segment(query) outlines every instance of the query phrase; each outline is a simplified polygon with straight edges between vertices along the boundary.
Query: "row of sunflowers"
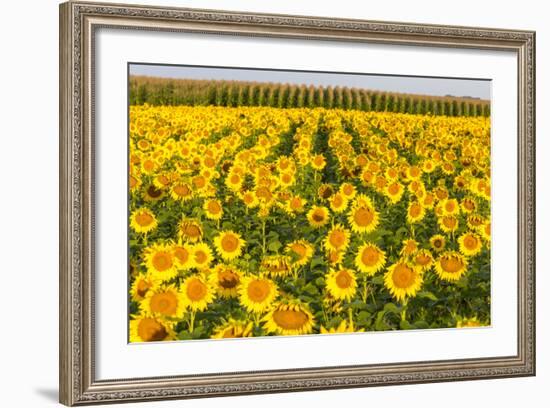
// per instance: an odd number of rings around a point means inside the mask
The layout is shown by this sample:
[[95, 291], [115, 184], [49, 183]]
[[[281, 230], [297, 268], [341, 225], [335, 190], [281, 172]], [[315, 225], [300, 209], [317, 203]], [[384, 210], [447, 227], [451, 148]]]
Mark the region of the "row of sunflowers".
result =
[[490, 118], [480, 117], [454, 117], [354, 111], [318, 108], [285, 109], [266, 107], [141, 106], [130, 106], [129, 205], [129, 318], [131, 342], [370, 331], [377, 330], [443, 328], [490, 325]]

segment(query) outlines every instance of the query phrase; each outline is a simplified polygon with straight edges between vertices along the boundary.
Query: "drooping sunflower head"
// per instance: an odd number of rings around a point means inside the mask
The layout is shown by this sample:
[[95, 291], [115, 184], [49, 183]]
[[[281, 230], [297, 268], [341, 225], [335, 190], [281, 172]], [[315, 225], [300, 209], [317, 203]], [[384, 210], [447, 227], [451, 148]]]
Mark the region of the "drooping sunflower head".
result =
[[220, 296], [224, 298], [232, 298], [237, 297], [239, 288], [243, 274], [240, 270], [234, 267], [222, 264], [218, 264], [212, 271], [209, 276], [209, 280], [212, 285]]
[[384, 278], [384, 282], [385, 286], [396, 299], [402, 302], [407, 298], [416, 296], [422, 285], [423, 281], [422, 274], [417, 266], [405, 260], [399, 260], [388, 268]]
[[386, 256], [384, 251], [374, 244], [370, 243], [366, 243], [359, 247], [355, 260], [355, 264], [360, 271], [369, 275], [374, 275], [378, 271], [383, 268], [386, 262]]
[[184, 306], [194, 311], [202, 311], [206, 309], [210, 303], [214, 300], [215, 290], [207, 279], [200, 275], [191, 275], [182, 283], [180, 291]]
[[154, 184], [150, 184], [142, 190], [143, 198], [145, 201], [150, 202], [155, 202], [160, 200], [164, 197], [165, 193], [164, 190], [157, 188]]
[[140, 304], [140, 308], [150, 315], [155, 316], [160, 316], [168, 318], [181, 318], [185, 310], [185, 306], [182, 297], [177, 288], [173, 285], [169, 285], [167, 286], [159, 286], [151, 290], [148, 290], [144, 299]]
[[305, 304], [298, 301], [293, 300], [291, 301], [284, 301], [279, 303], [262, 319], [264, 322], [264, 328], [270, 333], [275, 333], [281, 335], [299, 335], [311, 333], [315, 322], [313, 315]]
[[477, 209], [477, 204], [475, 200], [473, 198], [469, 197], [465, 197], [461, 202], [461, 206], [460, 204], [461, 209], [464, 213], [469, 214], [473, 212]]
[[457, 217], [450, 215], [445, 215], [441, 217], [438, 217], [438, 223], [441, 230], [447, 233], [451, 233], [457, 230], [459, 226], [459, 221]]
[[249, 276], [244, 278], [243, 278], [241, 286], [239, 290], [239, 296], [240, 302], [249, 312], [256, 313], [260, 313], [265, 311], [270, 308], [278, 293], [275, 283], [269, 279], [264, 277]]
[[332, 227], [324, 241], [324, 245], [327, 250], [344, 251], [347, 247], [349, 243], [350, 239], [350, 234], [348, 230], [344, 228], [341, 224], [337, 224]]
[[178, 273], [172, 249], [170, 245], [155, 243], [144, 250], [144, 262], [151, 277], [153, 280], [167, 281], [175, 277]]
[[166, 341], [173, 340], [177, 337], [174, 331], [174, 324], [160, 317], [155, 317], [148, 315], [145, 312], [138, 315], [131, 316], [130, 325], [130, 342], [143, 342]]
[[183, 218], [179, 224], [178, 233], [182, 240], [186, 242], [194, 243], [202, 240], [203, 234], [203, 229], [201, 224], [198, 220], [190, 218]]
[[338, 269], [331, 269], [326, 279], [326, 286], [327, 290], [334, 299], [350, 301], [355, 295], [357, 288], [357, 283], [356, 274], [354, 270], [343, 268]]
[[285, 255], [272, 255], [270, 256], [265, 256], [262, 260], [260, 265], [262, 273], [264, 273], [272, 277], [283, 277], [287, 276], [291, 273], [292, 269], [291, 258]]
[[326, 207], [322, 206], [314, 206], [307, 212], [307, 218], [309, 222], [312, 227], [319, 228], [323, 226], [328, 222], [329, 218], [329, 211]]
[[193, 192], [192, 188], [188, 183], [184, 182], [176, 182], [172, 187], [170, 191], [170, 195], [174, 200], [179, 201], [185, 202], [190, 200], [193, 196]]
[[328, 200], [333, 195], [334, 191], [333, 187], [329, 184], [322, 184], [318, 189], [318, 197], [323, 200]]
[[223, 215], [223, 209], [222, 205], [220, 201], [216, 199], [210, 199], [205, 201], [203, 205], [203, 209], [205, 212], [206, 217], [212, 220], [220, 220]]
[[133, 211], [130, 218], [130, 225], [132, 229], [138, 233], [147, 233], [157, 228], [158, 224], [157, 220], [154, 213], [147, 208], [143, 207]]
[[305, 240], [297, 240], [288, 244], [286, 248], [286, 252], [290, 258], [290, 264], [297, 267], [301, 266], [306, 265], [313, 256], [314, 248], [312, 244]]
[[131, 287], [130, 292], [132, 299], [136, 301], [140, 301], [144, 299], [148, 291], [152, 289], [156, 286], [157, 282], [153, 279], [147, 274], [139, 274], [133, 281]]
[[211, 338], [216, 339], [239, 338], [252, 337], [253, 322], [249, 321], [245, 321], [237, 320], [231, 318], [214, 328], [214, 331]]
[[462, 277], [467, 270], [468, 262], [464, 256], [458, 252], [454, 251], [446, 251], [438, 257], [435, 263], [435, 270], [438, 276], [443, 280], [452, 282], [456, 281]]
[[472, 232], [466, 232], [458, 238], [459, 248], [460, 246], [460, 252], [466, 256], [474, 256], [478, 254], [481, 250], [482, 246], [482, 241], [480, 237], [476, 234]]
[[214, 239], [214, 244], [218, 253], [224, 260], [229, 261], [234, 259], [240, 256], [242, 252], [245, 242], [238, 233], [229, 230], [220, 232]]

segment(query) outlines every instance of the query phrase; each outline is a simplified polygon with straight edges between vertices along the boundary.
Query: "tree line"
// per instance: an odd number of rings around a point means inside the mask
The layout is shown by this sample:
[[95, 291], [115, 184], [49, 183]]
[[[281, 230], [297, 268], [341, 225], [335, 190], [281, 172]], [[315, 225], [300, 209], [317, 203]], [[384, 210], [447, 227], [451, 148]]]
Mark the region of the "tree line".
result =
[[146, 103], [152, 105], [208, 105], [233, 107], [242, 106], [266, 106], [284, 108], [318, 107], [368, 111], [381, 111], [417, 114], [428, 114], [454, 116], [490, 116], [490, 103], [486, 100], [464, 97], [445, 97], [384, 92], [355, 88], [335, 86], [310, 86], [290, 84], [216, 80], [197, 80], [162, 78], [142, 76], [131, 76], [129, 82], [129, 101], [131, 105], [141, 105]]

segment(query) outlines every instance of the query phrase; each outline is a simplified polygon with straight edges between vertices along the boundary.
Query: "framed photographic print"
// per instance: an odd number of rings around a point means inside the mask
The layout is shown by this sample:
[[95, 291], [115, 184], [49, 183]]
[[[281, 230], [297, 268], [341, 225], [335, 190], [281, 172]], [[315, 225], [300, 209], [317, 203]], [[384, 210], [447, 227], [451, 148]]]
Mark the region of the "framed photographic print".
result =
[[126, 5], [70, 2], [60, 5], [60, 401], [67, 405], [135, 401], [535, 375], [535, 165], [534, 32]]

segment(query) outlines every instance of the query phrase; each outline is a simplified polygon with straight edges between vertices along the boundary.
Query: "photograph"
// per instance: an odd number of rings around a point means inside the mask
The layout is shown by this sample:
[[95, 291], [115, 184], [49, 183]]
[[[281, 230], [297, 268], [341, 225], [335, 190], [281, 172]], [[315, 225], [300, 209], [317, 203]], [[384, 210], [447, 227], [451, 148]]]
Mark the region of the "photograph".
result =
[[275, 336], [322, 335], [379, 331], [448, 329], [459, 330], [491, 326], [491, 81], [486, 79], [404, 76], [361, 73], [278, 70], [128, 62], [128, 288], [128, 342], [133, 343]]

